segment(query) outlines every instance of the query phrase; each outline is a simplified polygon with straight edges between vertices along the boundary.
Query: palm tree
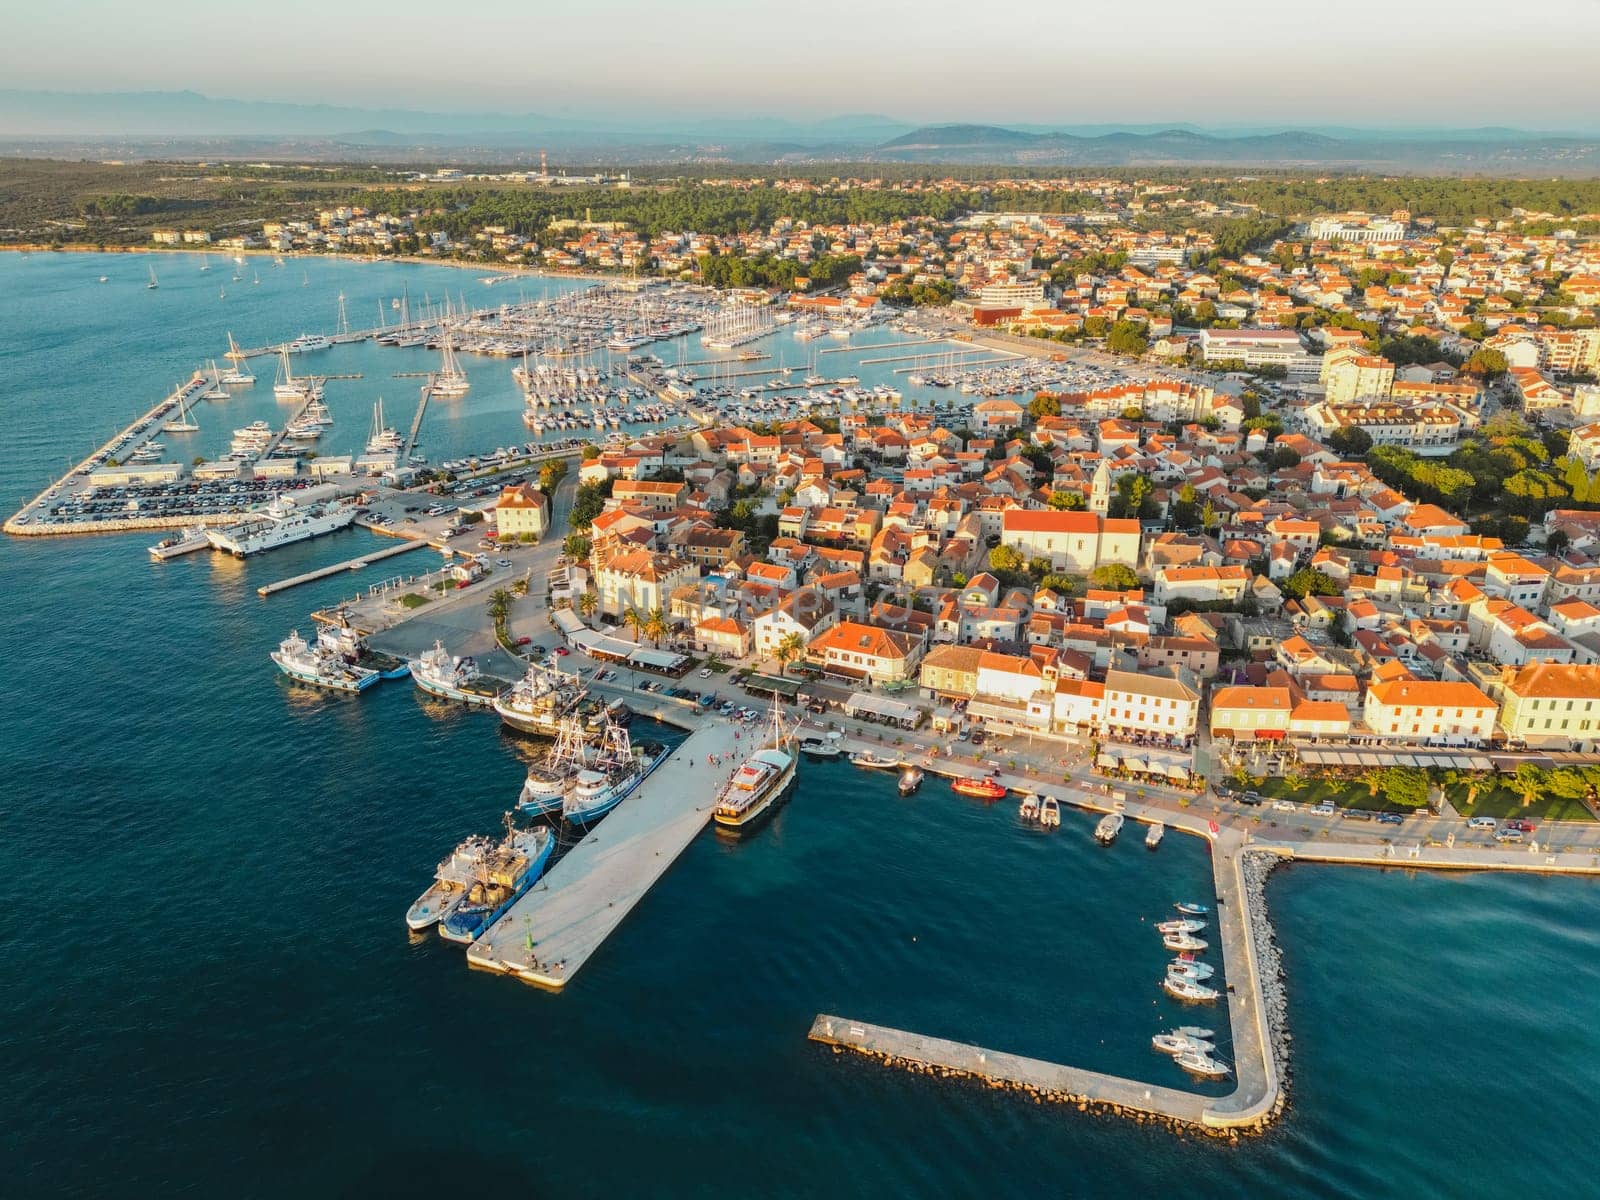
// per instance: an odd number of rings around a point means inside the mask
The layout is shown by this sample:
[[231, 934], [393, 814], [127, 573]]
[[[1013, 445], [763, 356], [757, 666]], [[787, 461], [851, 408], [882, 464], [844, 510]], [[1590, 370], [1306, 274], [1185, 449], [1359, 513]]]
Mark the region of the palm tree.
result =
[[805, 642], [801, 635], [797, 632], [791, 632], [783, 637], [777, 644], [774, 654], [780, 666], [780, 675], [785, 674], [788, 664], [800, 658], [804, 654]]
[[596, 592], [586, 589], [578, 598], [577, 606], [581, 617], [586, 621], [592, 619], [599, 605], [599, 598]]
[[653, 645], [658, 647], [661, 639], [666, 635], [668, 628], [663, 610], [659, 606], [650, 609], [643, 622], [642, 628], [644, 635], [652, 640]]
[[636, 607], [629, 605], [620, 616], [622, 621], [630, 630], [636, 642], [638, 640], [640, 628], [644, 623], [645, 618], [641, 615]]
[[1537, 796], [1547, 787], [1548, 781], [1546, 772], [1532, 763], [1526, 761], [1518, 765], [1512, 777], [1512, 784], [1521, 794], [1523, 807], [1528, 807]]
[[491, 593], [488, 603], [488, 612], [492, 619], [497, 625], [505, 621], [509, 613], [513, 597], [510, 592], [503, 588], [498, 588]]

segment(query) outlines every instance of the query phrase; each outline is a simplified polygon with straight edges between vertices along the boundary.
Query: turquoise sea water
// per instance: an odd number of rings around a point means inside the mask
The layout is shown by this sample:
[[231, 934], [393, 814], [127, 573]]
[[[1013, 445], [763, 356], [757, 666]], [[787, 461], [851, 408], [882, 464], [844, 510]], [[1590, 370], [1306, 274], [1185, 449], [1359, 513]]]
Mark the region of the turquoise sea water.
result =
[[[349, 534], [242, 563], [203, 555], [152, 565], [142, 536], [0, 541], [0, 639], [10, 671], [0, 699], [0, 871], [10, 900], [0, 911], [1, 1192], [7, 1195], [431, 1196], [462, 1189], [525, 1195], [1473, 1196], [1595, 1194], [1584, 1103], [1600, 1086], [1600, 1039], [1590, 1013], [1600, 984], [1600, 888], [1583, 882], [1292, 867], [1268, 891], [1287, 962], [1295, 1050], [1289, 1114], [1271, 1135], [1230, 1147], [904, 1074], [810, 1046], [804, 1035], [819, 1010], [1176, 1084], [1147, 1038], [1179, 1017], [1156, 993], [1164, 957], [1148, 924], [1210, 889], [1205, 847], [1174, 834], [1152, 855], [1132, 836], [1103, 851], [1075, 813], [1056, 836], [1023, 829], [1010, 805], [982, 808], [934, 783], [902, 801], [890, 777], [809, 761], [791, 801], [751, 840], [701, 836], [562, 995], [467, 970], [457, 948], [407, 935], [400, 918], [440, 856], [466, 833], [491, 831], [522, 779], [518, 747], [489, 716], [434, 706], [395, 682], [354, 700], [294, 690], [271, 671], [265, 652], [311, 609], [350, 591], [340, 577], [259, 600], [257, 584], [350, 555], [364, 534]], [[155, 397], [224, 339], [209, 326], [144, 311], [141, 260], [0, 255], [0, 495], [7, 504]], [[480, 287], [468, 273], [311, 262], [312, 288], [291, 284], [235, 335], [260, 341], [330, 324], [300, 292], [392, 293]], [[494, 437], [476, 382], [459, 415]], [[96, 275], [128, 272], [127, 294], [103, 303]]]

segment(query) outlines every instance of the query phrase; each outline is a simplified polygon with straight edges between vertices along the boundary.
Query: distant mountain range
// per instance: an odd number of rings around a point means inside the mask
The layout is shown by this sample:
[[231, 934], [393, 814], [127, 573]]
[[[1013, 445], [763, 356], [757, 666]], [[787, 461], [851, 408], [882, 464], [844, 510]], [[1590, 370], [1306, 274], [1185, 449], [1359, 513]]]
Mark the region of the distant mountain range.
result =
[[95, 157], [288, 157], [330, 161], [524, 163], [544, 150], [568, 162], [791, 164], [843, 161], [1050, 167], [1206, 165], [1585, 175], [1600, 173], [1600, 135], [1501, 128], [1378, 130], [1328, 126], [1297, 128], [1088, 124], [1064, 125], [913, 124], [878, 114], [852, 114], [814, 119], [763, 117], [695, 118], [630, 118], [494, 113], [454, 113], [221, 99], [190, 92], [89, 93], [0, 90], [0, 153]]

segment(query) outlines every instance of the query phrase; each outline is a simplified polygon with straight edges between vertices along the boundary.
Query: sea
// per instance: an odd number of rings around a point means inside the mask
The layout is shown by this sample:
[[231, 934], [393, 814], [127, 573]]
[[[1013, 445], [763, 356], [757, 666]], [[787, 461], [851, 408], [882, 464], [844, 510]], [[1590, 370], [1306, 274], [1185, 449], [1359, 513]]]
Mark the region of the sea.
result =
[[[1584, 1113], [1600, 1086], [1600, 888], [1588, 881], [1295, 866], [1277, 872], [1267, 894], [1284, 957], [1293, 1046], [1288, 1111], [1268, 1134], [1228, 1144], [882, 1067], [808, 1043], [812, 1018], [829, 1013], [1178, 1086], [1185, 1081], [1148, 1039], [1176, 1023], [1224, 1024], [1220, 1013], [1175, 1008], [1157, 988], [1166, 957], [1152, 928], [1178, 901], [1211, 899], [1206, 846], [1174, 833], [1153, 853], [1135, 835], [1098, 847], [1089, 817], [1069, 811], [1056, 833], [1023, 826], [1013, 806], [963, 801], [936, 779], [902, 799], [891, 776], [808, 760], [787, 804], [751, 838], [702, 834], [560, 995], [468, 969], [458, 947], [408, 934], [401, 919], [442, 856], [467, 834], [493, 832], [516, 795], [530, 748], [487, 715], [430, 702], [404, 681], [339, 698], [288, 685], [266, 659], [278, 639], [357, 585], [341, 576], [259, 599], [258, 584], [354, 555], [367, 535], [351, 532], [240, 563], [207, 553], [153, 564], [146, 534], [0, 541], [0, 873], [11, 899], [0, 907], [0, 1192], [7, 1196], [907, 1196], [1468, 1197], [1598, 1194]], [[400, 264], [251, 260], [236, 284], [228, 260], [164, 255], [151, 291], [144, 256], [0, 254], [0, 496], [8, 510], [222, 349], [332, 329], [341, 292], [354, 325], [401, 295], [485, 302], [579, 285], [531, 278], [485, 287], [472, 272]], [[468, 359], [474, 391], [426, 418], [424, 450], [483, 448], [522, 436], [506, 362]], [[360, 434], [378, 392], [415, 399], [400, 373], [425, 354], [366, 346], [328, 351], [327, 368], [366, 376], [328, 389], [335, 420]], [[201, 426], [232, 427], [274, 410], [266, 379], [257, 393], [201, 407]]]

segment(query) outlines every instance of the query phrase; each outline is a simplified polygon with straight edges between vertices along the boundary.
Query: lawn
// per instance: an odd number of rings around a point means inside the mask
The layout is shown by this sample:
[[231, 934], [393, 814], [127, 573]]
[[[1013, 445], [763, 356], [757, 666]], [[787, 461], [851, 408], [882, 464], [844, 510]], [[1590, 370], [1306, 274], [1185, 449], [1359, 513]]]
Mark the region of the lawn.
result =
[[1446, 787], [1446, 792], [1455, 808], [1465, 816], [1485, 815], [1499, 818], [1522, 817], [1533, 820], [1554, 819], [1590, 821], [1595, 819], [1594, 814], [1579, 800], [1547, 795], [1538, 796], [1524, 809], [1521, 793], [1514, 788], [1501, 783], [1480, 789], [1470, 806], [1466, 801], [1467, 789], [1463, 786]]
[[1270, 799], [1288, 799], [1303, 807], [1310, 807], [1328, 801], [1342, 808], [1355, 808], [1373, 811], [1391, 811], [1405, 813], [1413, 810], [1389, 801], [1381, 792], [1377, 796], [1372, 795], [1366, 785], [1357, 780], [1346, 780], [1324, 777], [1304, 776], [1304, 784], [1297, 790], [1291, 787], [1284, 778], [1273, 776], [1259, 779], [1249, 788]]
[[407, 593], [398, 598], [398, 602], [404, 609], [414, 609], [430, 602], [430, 597], [414, 593]]

